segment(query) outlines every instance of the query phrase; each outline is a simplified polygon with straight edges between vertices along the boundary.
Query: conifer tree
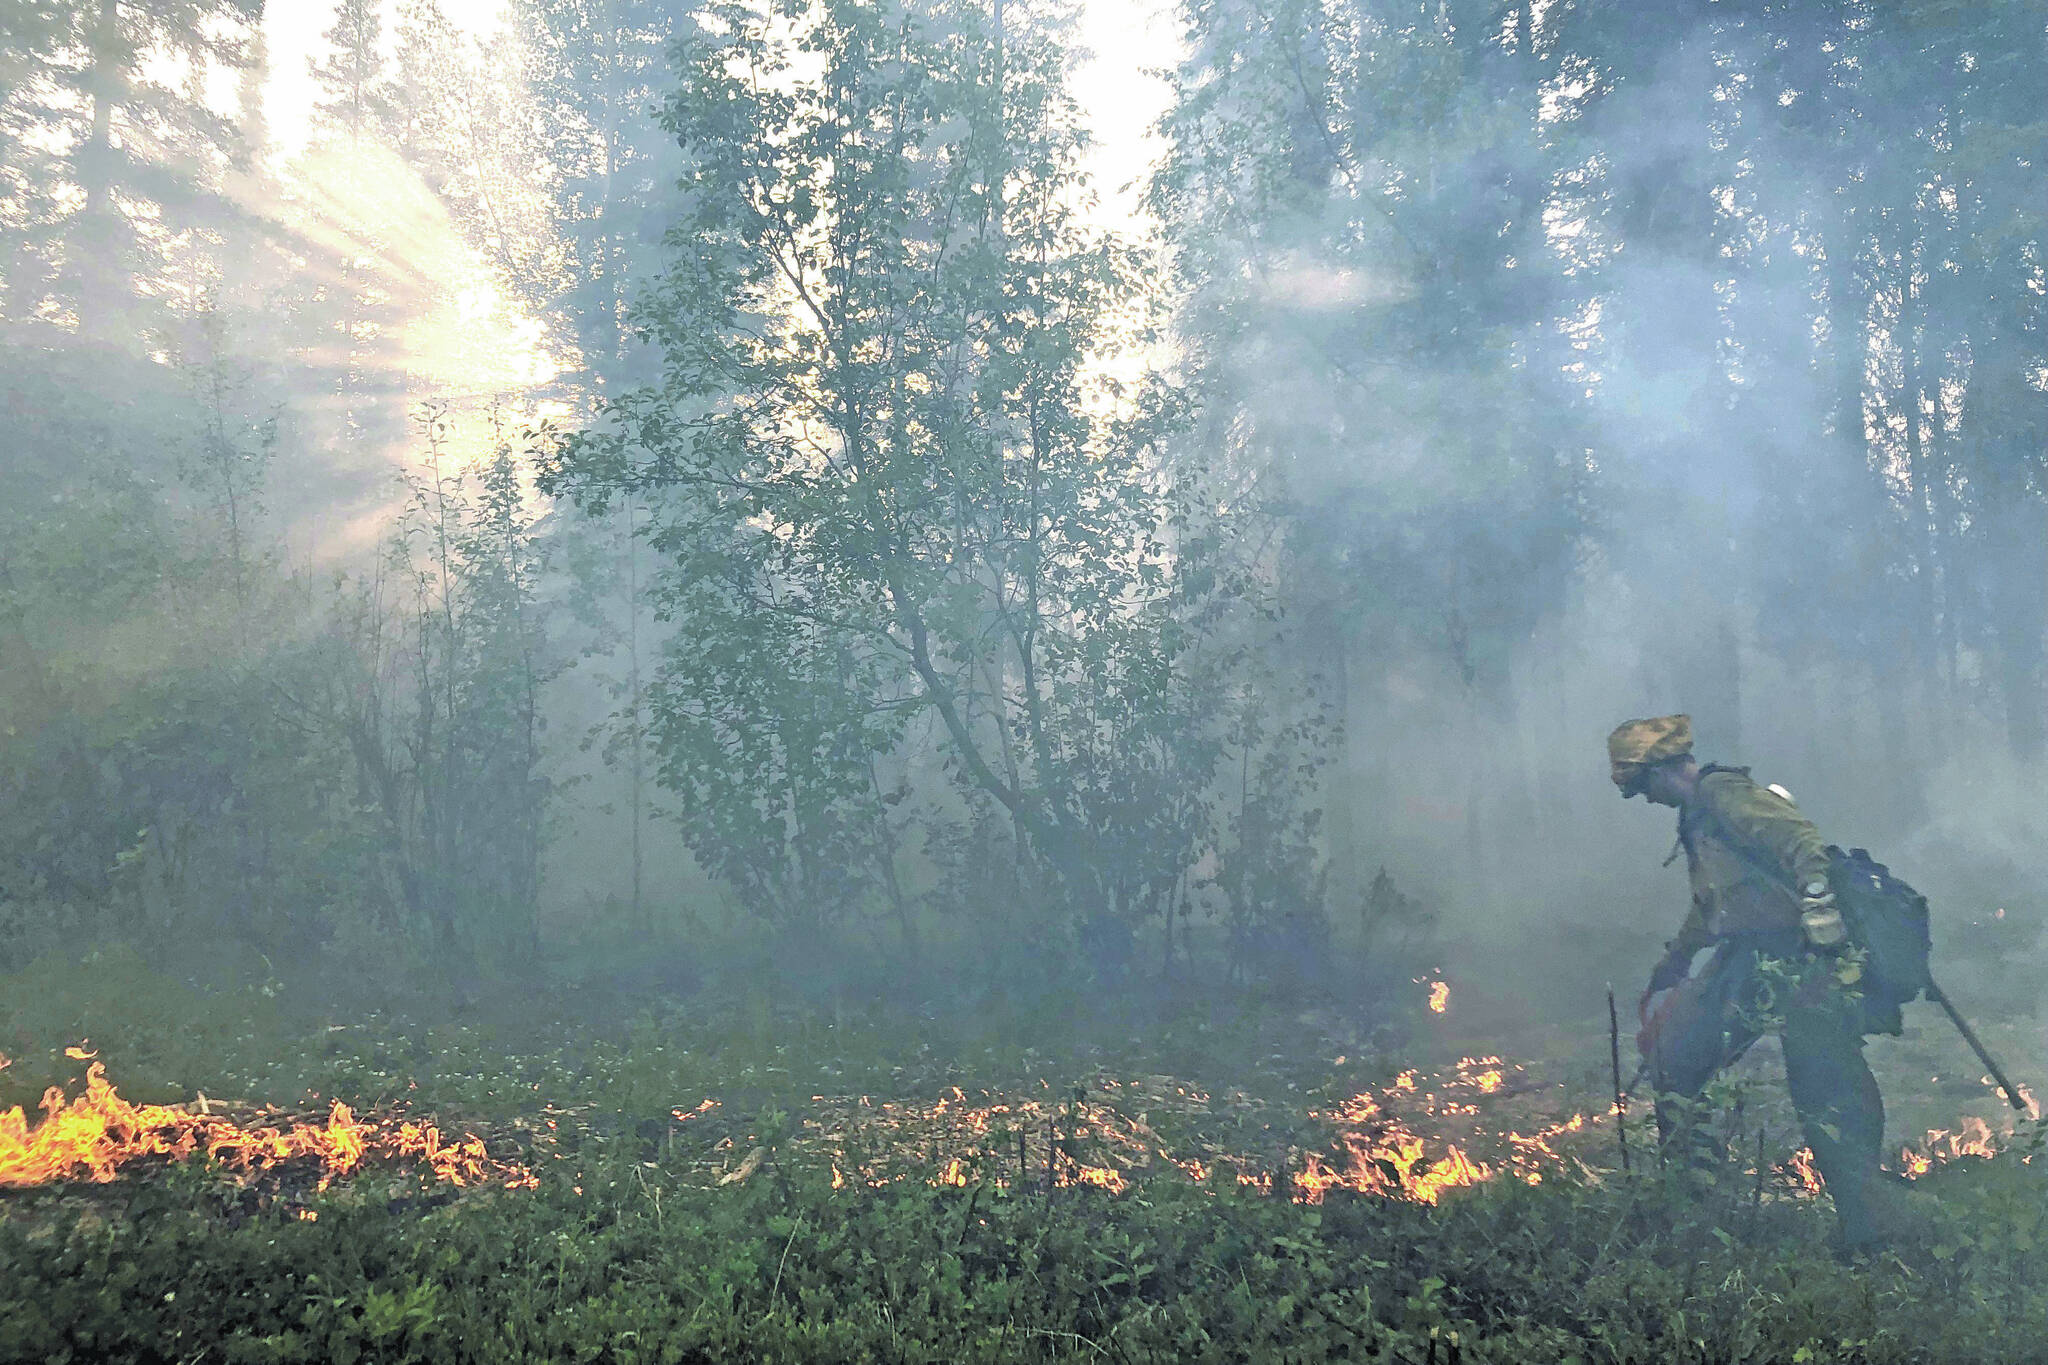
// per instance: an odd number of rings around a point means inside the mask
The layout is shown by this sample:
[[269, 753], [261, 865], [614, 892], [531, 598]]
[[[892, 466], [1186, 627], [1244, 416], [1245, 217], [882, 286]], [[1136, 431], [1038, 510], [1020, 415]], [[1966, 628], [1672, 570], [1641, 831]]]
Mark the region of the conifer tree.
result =
[[391, 112], [382, 52], [382, 5], [376, 0], [339, 0], [333, 22], [321, 35], [330, 53], [308, 59], [309, 72], [322, 92], [315, 111], [329, 127], [353, 143], [385, 132]]
[[133, 0], [70, 0], [32, 9], [22, 31], [6, 33], [5, 87], [0, 89], [0, 140], [11, 164], [0, 217], [12, 242], [4, 270], [9, 316], [55, 322], [101, 344], [142, 352], [162, 343], [167, 250], [182, 232], [235, 220], [241, 213], [224, 192], [224, 176], [240, 155], [240, 135], [232, 120], [208, 106], [192, 73], [247, 65], [260, 17], [253, 0], [178, 0], [144, 5]]

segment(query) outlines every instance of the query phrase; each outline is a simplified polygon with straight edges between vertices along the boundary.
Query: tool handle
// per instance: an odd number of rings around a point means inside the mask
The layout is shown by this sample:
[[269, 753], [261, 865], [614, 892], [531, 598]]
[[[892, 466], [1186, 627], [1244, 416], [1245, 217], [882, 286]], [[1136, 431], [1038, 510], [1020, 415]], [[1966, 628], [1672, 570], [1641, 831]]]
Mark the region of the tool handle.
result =
[[1622, 1171], [1626, 1174], [1632, 1169], [1627, 1139], [1627, 1091], [1623, 1089], [1620, 1063], [1618, 1015], [1614, 991], [1611, 984], [1607, 987], [1607, 1002], [1610, 1026], [1610, 1054], [1615, 1097], [1615, 1113]]
[[1939, 985], [1930, 981], [1925, 991], [1926, 997], [1941, 1006], [1963, 1038], [1986, 1068], [2012, 1107], [2023, 1115], [2030, 1115], [2031, 1110], [1967, 1021]]

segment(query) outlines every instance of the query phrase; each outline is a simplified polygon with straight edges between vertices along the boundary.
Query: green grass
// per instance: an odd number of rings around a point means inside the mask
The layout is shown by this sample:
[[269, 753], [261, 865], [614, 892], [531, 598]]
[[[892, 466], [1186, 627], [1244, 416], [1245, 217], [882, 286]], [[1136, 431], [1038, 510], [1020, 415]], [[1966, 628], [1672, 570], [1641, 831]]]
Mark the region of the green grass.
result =
[[[74, 960], [52, 957], [0, 979], [0, 1053], [15, 1061], [0, 1073], [0, 1104], [32, 1104], [48, 1085], [77, 1083], [85, 1066], [61, 1055], [65, 1045], [88, 1040], [129, 1098], [172, 1103], [197, 1094], [289, 1103], [311, 1094], [367, 1106], [397, 1100], [494, 1120], [531, 1112], [537, 1097], [629, 1115], [658, 1115], [714, 1092], [737, 1108], [784, 1107], [818, 1093], [932, 1097], [952, 1085], [998, 1088], [1073, 1080], [1100, 1072], [1159, 1073], [1286, 1102], [1391, 1073], [1393, 1062], [1361, 1049], [1369, 1024], [1327, 1020], [1343, 1037], [1323, 1037], [1271, 1003], [1200, 991], [1166, 1003], [1075, 986], [1017, 999], [952, 999], [908, 1007], [888, 990], [807, 994], [795, 983], [740, 976], [685, 997], [621, 993], [604, 985], [535, 981], [479, 989], [459, 1008], [431, 991], [384, 995], [372, 1002], [273, 981], [206, 988], [163, 973], [132, 949], [115, 947]], [[1417, 1052], [1401, 1065], [1442, 1060]]]
[[[895, 1185], [834, 1189], [817, 1159], [786, 1149], [746, 1183], [707, 1188], [702, 1158], [721, 1137], [774, 1142], [809, 1093], [931, 1095], [947, 1084], [990, 1085], [1124, 1068], [1253, 1080], [1276, 1116], [1334, 1085], [1327, 1048], [1297, 1047], [1298, 1017], [1214, 1003], [1140, 1021], [1044, 1001], [1051, 1018], [789, 1005], [760, 990], [710, 991], [687, 1003], [532, 988], [493, 1008], [351, 1011], [343, 1000], [310, 1007], [273, 987], [209, 991], [165, 980], [140, 959], [110, 953], [84, 964], [47, 963], [0, 985], [0, 1103], [18, 1103], [81, 1069], [59, 1049], [88, 1035], [136, 1098], [247, 1097], [288, 1102], [308, 1090], [366, 1105], [400, 1099], [454, 1123], [504, 1124], [549, 1102], [578, 1109], [558, 1147], [531, 1150], [539, 1188], [446, 1195], [402, 1173], [370, 1173], [315, 1196], [262, 1201], [201, 1164], [155, 1169], [108, 1186], [51, 1188], [0, 1197], [0, 1361], [848, 1361], [2027, 1362], [2045, 1357], [2048, 1162], [2017, 1153], [1944, 1167], [1926, 1180], [1922, 1223], [1890, 1253], [1849, 1265], [1829, 1254], [1825, 1203], [1757, 1198], [1753, 1183], [1668, 1173], [1496, 1183], [1451, 1195], [1440, 1208], [1343, 1196], [1315, 1209], [1169, 1175], [1123, 1195]], [[641, 1121], [716, 1093], [719, 1115], [675, 1130]]]
[[1846, 1267], [1827, 1255], [1818, 1208], [1679, 1196], [1652, 1178], [1625, 1187], [1491, 1185], [1432, 1208], [1356, 1198], [1313, 1208], [1167, 1180], [1120, 1199], [1078, 1191], [1023, 1195], [905, 1185], [832, 1191], [815, 1172], [781, 1168], [724, 1191], [674, 1184], [625, 1155], [545, 1173], [539, 1191], [474, 1194], [423, 1212], [368, 1180], [316, 1200], [316, 1220], [222, 1208], [201, 1175], [136, 1182], [88, 1199], [50, 1192], [19, 1200], [0, 1224], [0, 1357], [8, 1360], [449, 1361], [1242, 1361], [1422, 1360], [1461, 1357], [1468, 1361], [2038, 1361], [2048, 1305], [2035, 1251], [2048, 1209], [2039, 1172], [2008, 1159], [1943, 1173], [1935, 1238], [1900, 1254]]

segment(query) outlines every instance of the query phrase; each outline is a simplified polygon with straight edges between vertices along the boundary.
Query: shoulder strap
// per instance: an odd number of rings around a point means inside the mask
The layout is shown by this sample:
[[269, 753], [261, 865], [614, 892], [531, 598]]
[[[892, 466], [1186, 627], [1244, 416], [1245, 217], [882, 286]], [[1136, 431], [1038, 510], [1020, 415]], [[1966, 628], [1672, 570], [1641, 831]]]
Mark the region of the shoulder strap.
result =
[[[1753, 871], [1794, 891], [1792, 874], [1787, 870], [1761, 858], [1755, 848], [1723, 819], [1709, 802], [1696, 797], [1699, 810], [1699, 823], [1712, 829], [1739, 859]], [[1750, 769], [1708, 765], [1700, 770], [1701, 778], [1716, 772], [1735, 772], [1748, 779]], [[1684, 833], [1684, 822], [1681, 818], [1681, 838]]]

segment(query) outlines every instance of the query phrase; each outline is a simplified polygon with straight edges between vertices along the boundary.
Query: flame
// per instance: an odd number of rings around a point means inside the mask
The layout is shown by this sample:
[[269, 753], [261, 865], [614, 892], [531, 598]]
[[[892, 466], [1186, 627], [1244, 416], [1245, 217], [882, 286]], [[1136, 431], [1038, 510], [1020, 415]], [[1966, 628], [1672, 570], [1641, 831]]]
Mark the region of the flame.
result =
[[[1412, 1069], [1309, 1114], [1331, 1133], [1328, 1147], [1254, 1156], [1195, 1141], [1170, 1143], [1147, 1122], [1149, 1113], [1183, 1114], [1212, 1106], [1211, 1095], [1167, 1076], [1099, 1078], [1072, 1092], [1043, 1083], [1022, 1093], [948, 1091], [927, 1102], [893, 1103], [864, 1096], [816, 1097], [797, 1144], [828, 1162], [833, 1190], [919, 1180], [937, 1187], [1087, 1188], [1122, 1195], [1156, 1172], [1206, 1185], [1219, 1177], [1255, 1193], [1318, 1205], [1335, 1190], [1435, 1205], [1450, 1191], [1508, 1177], [1533, 1185], [1582, 1163], [1615, 1110], [1574, 1112], [1553, 1106], [1562, 1092], [1497, 1056], [1468, 1056], [1439, 1071]], [[475, 1135], [447, 1143], [431, 1122], [359, 1116], [344, 1103], [333, 1102], [325, 1119], [267, 1126], [238, 1123], [199, 1100], [189, 1106], [133, 1105], [115, 1092], [96, 1053], [82, 1043], [66, 1052], [89, 1063], [84, 1094], [72, 1100], [55, 1087], [44, 1095], [42, 1119], [32, 1126], [19, 1107], [0, 1114], [0, 1190], [68, 1179], [111, 1181], [135, 1158], [207, 1155], [245, 1182], [289, 1162], [311, 1169], [322, 1188], [375, 1162], [412, 1162], [457, 1187], [493, 1183], [519, 1188], [538, 1184], [525, 1168], [493, 1159]], [[1911, 1179], [1954, 1159], [1997, 1155], [2012, 1135], [1968, 1117], [1900, 1150], [1898, 1168]], [[1809, 1151], [1800, 1150], [1775, 1167], [1783, 1192], [1809, 1198], [1825, 1189]], [[1270, 1102], [1233, 1091], [1216, 1099], [1250, 1118]], [[679, 1124], [721, 1108], [719, 1100], [669, 1111]]]
[[1440, 1158], [1428, 1159], [1424, 1139], [1410, 1132], [1396, 1132], [1380, 1139], [1348, 1134], [1344, 1139], [1352, 1162], [1342, 1173], [1325, 1168], [1319, 1154], [1307, 1153], [1305, 1170], [1295, 1175], [1293, 1183], [1303, 1203], [1321, 1203], [1330, 1189], [1341, 1188], [1435, 1205], [1444, 1191], [1490, 1180], [1496, 1172], [1485, 1164], [1472, 1161], [1457, 1145], [1448, 1145]]
[[1554, 1137], [1585, 1126], [1582, 1114], [1528, 1136], [1508, 1132], [1509, 1156], [1501, 1165], [1475, 1159], [1455, 1141], [1446, 1140], [1433, 1156], [1429, 1139], [1393, 1108], [1421, 1104], [1415, 1119], [1464, 1118], [1479, 1113], [1478, 1097], [1501, 1095], [1506, 1084], [1505, 1065], [1498, 1056], [1461, 1058], [1449, 1075], [1434, 1078], [1424, 1091], [1415, 1070], [1401, 1072], [1386, 1090], [1357, 1093], [1334, 1109], [1314, 1115], [1332, 1122], [1340, 1131], [1346, 1161], [1342, 1169], [1331, 1168], [1320, 1153], [1307, 1153], [1305, 1168], [1292, 1181], [1303, 1202], [1318, 1203], [1334, 1188], [1435, 1204], [1446, 1190], [1483, 1183], [1511, 1167], [1528, 1179], [1538, 1161], [1562, 1160], [1549, 1144]]
[[245, 1128], [224, 1117], [173, 1106], [129, 1103], [107, 1081], [104, 1064], [94, 1059], [88, 1069], [85, 1094], [68, 1101], [60, 1087], [51, 1087], [42, 1098], [43, 1119], [32, 1127], [19, 1106], [0, 1112], [0, 1188], [21, 1188], [77, 1177], [101, 1184], [114, 1180], [124, 1164], [151, 1155], [177, 1160], [203, 1153], [245, 1178], [294, 1160], [318, 1163], [320, 1189], [372, 1160], [413, 1162], [425, 1167], [438, 1179], [459, 1187], [496, 1182], [512, 1188], [533, 1188], [538, 1182], [525, 1168], [493, 1159], [475, 1135], [447, 1144], [436, 1125], [408, 1120], [361, 1122], [347, 1104], [334, 1100], [325, 1124], [295, 1122], [287, 1129], [272, 1127]]
[[1955, 1129], [1937, 1129], [1929, 1131], [1916, 1149], [1910, 1146], [1901, 1150], [1901, 1164], [1903, 1172], [1913, 1179], [1925, 1174], [1934, 1166], [1965, 1157], [1988, 1158], [1996, 1156], [2001, 1149], [2003, 1138], [1983, 1119], [1972, 1116], [1963, 1118]]
[[[1899, 1173], [1908, 1179], [1918, 1180], [1936, 1167], [1963, 1158], [1993, 1158], [2002, 1150], [2003, 1138], [1982, 1118], [1967, 1115], [1952, 1129], [1930, 1129], [1921, 1143], [1901, 1147], [1899, 1154]], [[1811, 1149], [1801, 1147], [1779, 1168], [1796, 1193], [1812, 1196], [1822, 1192], [1826, 1186], [1816, 1167]]]
[[1789, 1177], [1797, 1191], [1810, 1196], [1819, 1194], [1824, 1188], [1824, 1183], [1814, 1163], [1813, 1154], [1809, 1148], [1802, 1147], [1793, 1153], [1779, 1169]]
[[1431, 983], [1428, 1004], [1431, 1011], [1440, 1014], [1447, 1012], [1450, 989], [1448, 982], [1443, 980], [1436, 980]]
[[[2043, 1112], [2031, 1088], [2023, 1082], [2015, 1082], [2012, 1086], [2026, 1107], [2026, 1112], [2030, 1117], [2039, 1118]], [[1987, 1088], [1998, 1090], [2000, 1086], [1996, 1077], [1985, 1075], [1980, 1078], [1980, 1083]]]
[[[1179, 1112], [1211, 1104], [1211, 1096], [1166, 1077], [1096, 1078], [1069, 1100], [1045, 1082], [1022, 1094], [968, 1093], [955, 1086], [927, 1102], [890, 1102], [850, 1096], [817, 1100], [799, 1141], [829, 1163], [837, 1189], [855, 1181], [874, 1188], [917, 1178], [933, 1186], [1090, 1187], [1110, 1193], [1129, 1192], [1150, 1172], [1172, 1172], [1203, 1185], [1220, 1175], [1247, 1190], [1316, 1204], [1334, 1189], [1434, 1204], [1448, 1191], [1508, 1175], [1532, 1185], [1573, 1163], [1564, 1139], [1589, 1132], [1606, 1114], [1555, 1113], [1524, 1131], [1474, 1121], [1480, 1114], [1547, 1089], [1527, 1083], [1523, 1068], [1493, 1056], [1467, 1056], [1441, 1074], [1411, 1070], [1311, 1115], [1335, 1131], [1330, 1149], [1288, 1151], [1277, 1162], [1208, 1146], [1176, 1150], [1147, 1122], [1147, 1111]], [[1231, 1106], [1260, 1109], [1266, 1102], [1232, 1093]]]

